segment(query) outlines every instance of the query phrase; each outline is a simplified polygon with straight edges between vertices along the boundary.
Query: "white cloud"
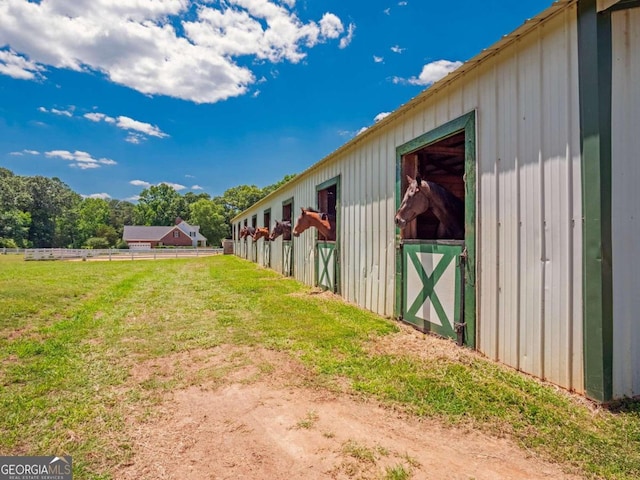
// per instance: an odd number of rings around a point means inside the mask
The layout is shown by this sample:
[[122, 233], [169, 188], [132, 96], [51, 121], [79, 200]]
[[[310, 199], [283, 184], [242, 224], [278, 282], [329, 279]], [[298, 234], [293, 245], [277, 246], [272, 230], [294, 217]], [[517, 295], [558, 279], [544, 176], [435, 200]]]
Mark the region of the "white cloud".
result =
[[351, 42], [354, 36], [355, 28], [355, 24], [351, 23], [350, 23], [347, 30], [347, 35], [340, 40], [339, 44], [339, 48], [342, 49], [346, 48]]
[[164, 95], [199, 103], [213, 103], [232, 97], [246, 94], [256, 78], [244, 56], [259, 61], [298, 63], [306, 57], [308, 49], [327, 41], [337, 39], [344, 29], [339, 18], [328, 11], [319, 21], [303, 21], [293, 11], [295, 0], [228, 0], [220, 3], [207, 0], [44, 0], [37, 2], [25, 0], [1, 0], [0, 5], [0, 45], [8, 46], [0, 52], [0, 74], [28, 80], [42, 79], [47, 66], [83, 72], [100, 72], [112, 81], [148, 95]]
[[39, 155], [40, 153], [39, 151], [33, 150], [25, 149], [21, 151], [14, 151], [9, 153], [9, 155], [14, 156], [24, 156], [25, 154], [30, 155]]
[[140, 196], [139, 195], [135, 195], [124, 199], [127, 201], [134, 202], [140, 200]]
[[396, 45], [390, 48], [390, 50], [395, 53], [401, 54], [407, 49], [405, 48], [401, 48], [400, 46]]
[[148, 123], [138, 121], [125, 116], [119, 116], [116, 123], [117, 127], [122, 129], [129, 130], [133, 130], [142, 133], [146, 135], [162, 138], [168, 137], [168, 135], [160, 130], [157, 126], [152, 125]]
[[73, 117], [73, 112], [75, 108], [76, 107], [71, 107], [70, 106], [68, 110], [62, 110], [54, 108], [48, 109], [44, 107], [40, 107], [37, 109], [41, 112], [45, 113], [49, 113], [61, 116]]
[[198, 185], [194, 185], [190, 188], [193, 190], [203, 190], [203, 187], [202, 187]]
[[407, 6], [408, 4], [408, 2], [406, 1], [399, 1], [398, 4], [398, 6]]
[[384, 62], [384, 59], [385, 58], [374, 55], [373, 58], [374, 62], [376, 63], [380, 63]]
[[48, 158], [57, 158], [71, 162], [69, 166], [79, 168], [83, 170], [99, 168], [104, 165], [114, 165], [118, 164], [114, 160], [106, 158], [101, 158], [97, 159], [92, 157], [89, 153], [77, 150], [73, 152], [66, 150], [54, 150], [43, 153]]
[[440, 60], [424, 65], [419, 77], [411, 77], [408, 79], [403, 79], [399, 77], [394, 77], [393, 82], [396, 83], [407, 83], [413, 85], [418, 85], [427, 86], [439, 80], [462, 65], [462, 62], [457, 61]]
[[380, 113], [374, 117], [374, 123], [376, 123], [380, 121], [389, 115], [390, 115], [391, 112], [382, 112]]
[[147, 135], [159, 138], [165, 138], [169, 136], [158, 127], [154, 125], [136, 120], [126, 116], [112, 117], [100, 112], [93, 112], [82, 115], [87, 119], [94, 122], [99, 122], [103, 121], [106, 123], [111, 124], [121, 129], [128, 131], [129, 134], [125, 140], [130, 143], [138, 144], [145, 140]]
[[390, 15], [390, 11], [391, 9], [389, 8], [384, 9], [383, 11], [386, 15]]
[[[169, 182], [162, 181], [156, 184], [155, 185], [159, 185], [163, 184], [167, 185], [177, 191], [183, 190], [187, 188], [186, 186], [180, 184]], [[153, 186], [154, 184], [141, 180], [133, 180], [129, 182], [131, 185], [138, 186], [145, 188], [145, 189]]]
[[129, 182], [132, 185], [136, 186], [140, 186], [146, 188], [150, 187], [152, 184], [148, 182], [140, 180], [133, 180]]
[[87, 198], [97, 198], [107, 200], [112, 198], [109, 194], [105, 193], [93, 193], [95, 194], [91, 194], [84, 197]]
[[160, 184], [164, 184], [167, 185], [177, 191], [183, 190], [187, 188], [186, 186], [180, 184], [169, 182], [160, 182]]
[[193, 175], [189, 174], [185, 174], [185, 178], [197, 178]]
[[0, 74], [6, 75], [16, 79], [29, 80], [37, 80], [43, 77], [42, 72], [44, 72], [45, 68], [37, 63], [28, 59], [24, 56], [18, 54], [10, 49], [8, 50], [0, 50]]
[[334, 39], [339, 37], [343, 33], [344, 29], [343, 25], [340, 19], [335, 15], [331, 13], [325, 13], [319, 23], [320, 29], [321, 34], [328, 38]]

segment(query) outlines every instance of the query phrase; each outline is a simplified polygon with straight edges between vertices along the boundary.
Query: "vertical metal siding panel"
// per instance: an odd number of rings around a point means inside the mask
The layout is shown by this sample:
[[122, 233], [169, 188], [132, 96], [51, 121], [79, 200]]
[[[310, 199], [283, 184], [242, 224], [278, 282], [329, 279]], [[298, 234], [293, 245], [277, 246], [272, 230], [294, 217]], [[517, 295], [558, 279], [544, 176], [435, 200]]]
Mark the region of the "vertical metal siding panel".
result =
[[477, 213], [478, 242], [477, 246], [478, 278], [478, 290], [479, 298], [477, 303], [479, 323], [478, 328], [478, 349], [492, 359], [498, 360], [498, 347], [497, 276], [496, 272], [498, 263], [497, 221], [498, 193], [496, 169], [497, 157], [495, 129], [497, 125], [496, 84], [496, 73], [493, 67], [482, 69], [478, 83], [480, 105], [478, 112], [477, 132], [478, 144], [478, 191], [479, 205]]
[[638, 188], [640, 181], [640, 167], [636, 157], [640, 149], [640, 136], [637, 129], [640, 124], [640, 27], [640, 8], [612, 13], [613, 44], [612, 113], [612, 209], [613, 303], [613, 396], [618, 397], [627, 396], [632, 397], [640, 394], [640, 331], [637, 318], [640, 307], [640, 298], [637, 294], [637, 280], [640, 267], [640, 219], [638, 213], [640, 209], [640, 195]]
[[351, 184], [354, 178], [353, 171], [353, 154], [349, 154], [349, 161], [345, 161], [342, 168], [341, 190], [340, 194], [341, 202], [341, 223], [340, 227], [341, 247], [341, 262], [340, 266], [341, 270], [345, 270], [343, 283], [341, 287], [341, 295], [349, 301], [353, 301], [354, 295], [355, 281], [353, 276], [351, 259], [353, 255], [353, 248], [352, 244], [353, 240], [354, 222], [353, 188]]
[[369, 265], [371, 244], [369, 241], [369, 233], [373, 224], [370, 214], [371, 206], [371, 168], [369, 167], [371, 159], [371, 154], [370, 149], [371, 141], [369, 140], [361, 149], [362, 160], [360, 163], [360, 202], [359, 206], [360, 210], [360, 230], [358, 233], [360, 237], [360, 280], [362, 284], [358, 305], [366, 308], [369, 300], [369, 283], [372, 279], [369, 275]]
[[360, 228], [360, 207], [359, 186], [361, 171], [361, 167], [359, 164], [359, 157], [360, 153], [359, 150], [352, 153], [352, 161], [350, 166], [351, 182], [350, 180], [351, 190], [351, 219], [352, 223], [350, 244], [351, 248], [350, 256], [348, 260], [351, 277], [350, 282], [353, 286], [351, 302], [357, 304], [359, 299], [361, 284], [361, 279], [359, 275], [360, 257], [360, 240], [359, 236]]
[[520, 114], [519, 123], [520, 201], [520, 250], [521, 254], [520, 281], [520, 307], [519, 316], [521, 324], [519, 341], [520, 347], [519, 365], [522, 370], [540, 377], [543, 373], [541, 366], [541, 318], [541, 288], [542, 284], [541, 251], [541, 203], [539, 199], [541, 143], [541, 118], [542, 90], [541, 74], [542, 68], [539, 32], [532, 38], [525, 44], [521, 41], [519, 50]]
[[498, 121], [495, 131], [497, 136], [498, 152], [497, 164], [499, 197], [498, 208], [498, 232], [499, 252], [498, 279], [498, 319], [500, 334], [498, 349], [500, 359], [504, 362], [518, 368], [518, 270], [519, 264], [517, 244], [518, 226], [518, 202], [516, 161], [517, 151], [517, 118], [518, 94], [516, 57], [509, 52], [501, 63], [498, 73], [497, 91]]
[[396, 268], [395, 245], [395, 234], [396, 230], [393, 221], [396, 209], [396, 132], [393, 130], [387, 133], [385, 144], [386, 150], [386, 169], [387, 181], [386, 186], [387, 190], [385, 210], [386, 218], [387, 239], [386, 252], [387, 263], [386, 268], [386, 291], [387, 299], [385, 307], [385, 314], [390, 315], [394, 313], [395, 299], [396, 291], [395, 276]]
[[451, 91], [450, 95], [448, 97], [448, 116], [449, 120], [457, 118], [468, 112], [463, 110], [463, 105], [464, 101], [463, 94], [464, 92], [462, 84], [459, 87]]
[[570, 388], [580, 393], [584, 393], [583, 342], [583, 304], [582, 281], [583, 277], [582, 258], [582, 186], [580, 132], [579, 89], [575, 86], [579, 85], [578, 62], [577, 13], [577, 5], [565, 11], [565, 19], [567, 26], [567, 39], [570, 58], [568, 63], [570, 76], [567, 80], [570, 100], [569, 156], [570, 168], [569, 174], [572, 182], [572, 195], [571, 220], [570, 224], [573, 259], [571, 265], [572, 299], [572, 321], [570, 335], [572, 335], [571, 359], [571, 384]]
[[556, 22], [565, 22], [561, 16], [546, 27], [547, 33], [542, 45], [544, 73], [543, 88], [544, 141], [543, 145], [545, 204], [544, 212], [546, 256], [545, 275], [544, 362], [544, 378], [558, 384], [566, 387], [571, 385], [571, 366], [568, 362], [572, 346], [571, 287], [571, 278], [566, 263], [574, 257], [571, 248], [571, 215], [569, 200], [572, 195], [573, 187], [567, 174], [571, 163], [568, 157], [570, 106], [567, 101], [571, 98], [566, 79], [569, 49], [566, 40], [566, 25], [556, 25]]
[[368, 277], [370, 280], [368, 295], [369, 300], [367, 308], [375, 312], [379, 312], [379, 300], [381, 295], [379, 291], [380, 281], [379, 274], [381, 237], [383, 234], [381, 227], [381, 219], [379, 213], [380, 194], [379, 187], [379, 179], [381, 175], [379, 162], [380, 154], [380, 138], [378, 137], [371, 142], [371, 170], [372, 176], [370, 184], [371, 193], [369, 211], [370, 222], [369, 237], [370, 246], [369, 257], [369, 272]]

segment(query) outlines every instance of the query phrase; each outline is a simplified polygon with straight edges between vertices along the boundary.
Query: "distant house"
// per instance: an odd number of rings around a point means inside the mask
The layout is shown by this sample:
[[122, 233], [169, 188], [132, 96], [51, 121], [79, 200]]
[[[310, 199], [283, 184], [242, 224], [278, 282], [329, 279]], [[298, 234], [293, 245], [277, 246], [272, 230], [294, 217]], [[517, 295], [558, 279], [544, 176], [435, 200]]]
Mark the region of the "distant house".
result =
[[174, 226], [124, 226], [123, 239], [128, 245], [130, 249], [146, 249], [166, 246], [185, 247], [205, 247], [207, 243], [207, 239], [199, 231], [200, 226], [192, 226], [178, 217]]

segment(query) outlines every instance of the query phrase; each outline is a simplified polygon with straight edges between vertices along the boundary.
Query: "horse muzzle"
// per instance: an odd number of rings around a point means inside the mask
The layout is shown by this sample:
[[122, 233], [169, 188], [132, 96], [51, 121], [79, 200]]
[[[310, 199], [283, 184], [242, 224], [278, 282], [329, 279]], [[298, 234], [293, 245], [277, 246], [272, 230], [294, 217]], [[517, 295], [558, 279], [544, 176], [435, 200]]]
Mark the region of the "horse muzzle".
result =
[[396, 225], [400, 228], [404, 228], [406, 226], [407, 222], [406, 220], [398, 216], [396, 216], [394, 220]]

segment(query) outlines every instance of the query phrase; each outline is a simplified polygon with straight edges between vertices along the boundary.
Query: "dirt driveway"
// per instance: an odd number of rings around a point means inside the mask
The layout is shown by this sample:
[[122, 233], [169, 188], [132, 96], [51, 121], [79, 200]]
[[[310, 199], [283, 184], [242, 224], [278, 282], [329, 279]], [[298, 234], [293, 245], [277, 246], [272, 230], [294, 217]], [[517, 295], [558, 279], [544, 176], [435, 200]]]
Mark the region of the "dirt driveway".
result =
[[[512, 441], [444, 426], [433, 420], [419, 420], [373, 401], [347, 393], [347, 386], [327, 388], [317, 385], [308, 371], [296, 360], [285, 354], [267, 350], [224, 346], [208, 350], [192, 351], [139, 364], [131, 373], [131, 386], [147, 382], [170, 382], [178, 379], [179, 388], [167, 389], [151, 412], [131, 411], [128, 420], [134, 451], [133, 459], [114, 473], [114, 477], [122, 480], [279, 479], [462, 479], [467, 480], [528, 479], [579, 479], [565, 473], [559, 467], [518, 448]], [[408, 328], [395, 336], [404, 347], [417, 341], [424, 349], [425, 337]], [[436, 347], [442, 349], [443, 341], [425, 339]]]

